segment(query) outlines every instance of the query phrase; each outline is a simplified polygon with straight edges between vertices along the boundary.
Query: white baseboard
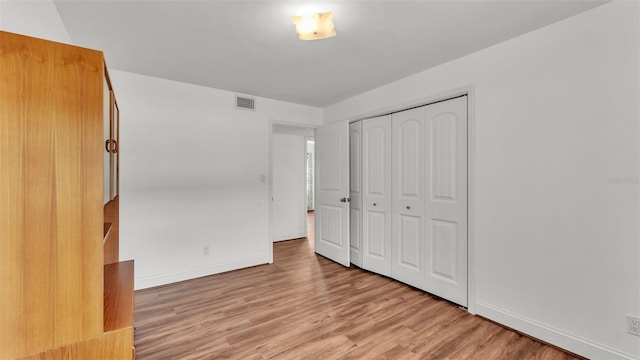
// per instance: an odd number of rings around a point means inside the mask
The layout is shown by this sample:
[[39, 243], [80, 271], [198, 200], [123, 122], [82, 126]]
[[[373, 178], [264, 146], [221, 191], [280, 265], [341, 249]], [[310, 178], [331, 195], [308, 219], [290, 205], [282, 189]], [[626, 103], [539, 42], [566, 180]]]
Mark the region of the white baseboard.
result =
[[276, 236], [274, 236], [274, 238], [273, 242], [276, 242], [289, 240], [301, 238], [308, 236], [306, 232], [299, 232], [297, 233], [293, 233], [283, 234]]
[[504, 325], [518, 331], [554, 345], [579, 355], [595, 360], [601, 359], [612, 360], [616, 359], [633, 360], [639, 359], [631, 355], [622, 353], [618, 351], [566, 332], [547, 325], [490, 305], [475, 301], [475, 308], [476, 314]]
[[214, 264], [202, 267], [175, 272], [151, 276], [139, 278], [135, 278], [135, 290], [143, 289], [177, 282], [215, 274], [238, 269], [269, 263], [269, 256], [259, 256], [257, 257], [243, 258]]

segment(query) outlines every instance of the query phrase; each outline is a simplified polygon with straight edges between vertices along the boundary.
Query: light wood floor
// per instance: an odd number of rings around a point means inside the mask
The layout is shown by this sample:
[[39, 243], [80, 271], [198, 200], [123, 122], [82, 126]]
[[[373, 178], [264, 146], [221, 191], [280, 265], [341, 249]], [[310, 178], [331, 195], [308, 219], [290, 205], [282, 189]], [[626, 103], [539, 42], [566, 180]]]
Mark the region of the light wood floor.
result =
[[571, 355], [483, 319], [472, 315], [452, 304], [393, 280], [353, 267], [347, 269], [313, 253], [312, 242], [305, 239], [276, 243], [274, 247], [274, 264], [244, 269], [136, 292], [135, 345], [138, 359], [429, 359], [577, 359]]

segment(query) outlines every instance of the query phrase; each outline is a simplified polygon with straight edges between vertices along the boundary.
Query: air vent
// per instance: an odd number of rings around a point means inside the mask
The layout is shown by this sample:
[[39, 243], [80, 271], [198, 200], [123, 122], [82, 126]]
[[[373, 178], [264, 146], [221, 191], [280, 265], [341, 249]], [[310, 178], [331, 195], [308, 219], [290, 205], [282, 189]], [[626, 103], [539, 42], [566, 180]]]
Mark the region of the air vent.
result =
[[236, 108], [239, 109], [250, 110], [255, 111], [255, 100], [254, 98], [250, 98], [238, 96], [236, 96]]

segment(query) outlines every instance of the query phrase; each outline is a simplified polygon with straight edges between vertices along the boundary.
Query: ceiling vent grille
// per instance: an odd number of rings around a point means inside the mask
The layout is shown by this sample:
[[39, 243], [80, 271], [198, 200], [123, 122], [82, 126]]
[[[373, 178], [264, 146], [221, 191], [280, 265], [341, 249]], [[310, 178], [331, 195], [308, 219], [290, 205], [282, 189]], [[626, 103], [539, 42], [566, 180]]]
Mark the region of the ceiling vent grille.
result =
[[255, 100], [254, 98], [250, 98], [239, 96], [236, 95], [236, 107], [237, 109], [241, 109], [255, 111]]

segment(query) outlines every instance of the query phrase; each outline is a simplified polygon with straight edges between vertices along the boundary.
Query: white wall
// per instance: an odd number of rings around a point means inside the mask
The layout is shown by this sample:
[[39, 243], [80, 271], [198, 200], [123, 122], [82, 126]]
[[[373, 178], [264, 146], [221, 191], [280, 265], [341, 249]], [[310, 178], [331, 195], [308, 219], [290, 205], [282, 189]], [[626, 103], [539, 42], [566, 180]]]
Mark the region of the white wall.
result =
[[[479, 313], [592, 358], [640, 357], [640, 340], [624, 331], [624, 314], [640, 315], [640, 270], [638, 164], [640, 59], [638, 55], [640, 10], [636, 2], [614, 2], [515, 39], [377, 89], [325, 109], [325, 123], [380, 113], [463, 86], [475, 84], [476, 151], [475, 206], [476, 282], [476, 308]], [[121, 228], [122, 258], [136, 258], [137, 287], [150, 286], [264, 261], [267, 251], [267, 185], [259, 180], [267, 172], [267, 119], [320, 124], [321, 110], [258, 98], [258, 112], [239, 113], [231, 109], [231, 93], [111, 70], [122, 114], [122, 179]], [[68, 43], [72, 42], [52, 1], [0, 1], [0, 29]], [[209, 244], [212, 254], [202, 257], [202, 246]]]
[[273, 191], [272, 220], [271, 234], [273, 241], [285, 240], [303, 237], [307, 236], [306, 216], [306, 141], [304, 136], [287, 134], [274, 133], [272, 137], [272, 187]]
[[639, 162], [640, 9], [637, 2], [614, 2], [517, 38], [357, 96], [325, 109], [325, 123], [359, 118], [438, 96], [443, 92], [470, 85], [475, 86], [475, 207], [471, 209], [476, 221], [471, 235], [475, 242], [475, 310], [482, 315], [594, 359], [640, 357], [640, 338], [626, 333], [625, 314], [640, 315], [640, 266], [638, 166]]
[[2, 0], [0, 3], [0, 29], [6, 31], [45, 39], [60, 42], [71, 44], [71, 40], [68, 33], [52, 0], [34, 1], [10, 1]]
[[[122, 259], [132, 258], [136, 259], [136, 288], [143, 288], [268, 262], [270, 258], [268, 184], [269, 174], [268, 141], [270, 120], [316, 124], [322, 121], [322, 109], [257, 98], [255, 112], [234, 109], [234, 93], [120, 71], [110, 70], [121, 113], [121, 152], [120, 253]], [[203, 247], [210, 247], [209, 255], [203, 255]]]
[[[120, 243], [121, 259], [136, 258], [136, 288], [148, 287], [270, 261], [268, 198], [268, 140], [271, 121], [315, 127], [322, 124], [322, 109], [261, 98], [257, 98], [257, 112], [234, 110], [234, 93], [155, 78], [109, 69], [121, 112], [121, 164]], [[53, 1], [2, 1], [0, 5], [0, 29], [55, 41], [72, 43]], [[202, 255], [204, 246], [209, 246], [209, 256]]]

